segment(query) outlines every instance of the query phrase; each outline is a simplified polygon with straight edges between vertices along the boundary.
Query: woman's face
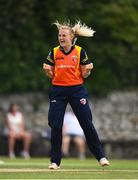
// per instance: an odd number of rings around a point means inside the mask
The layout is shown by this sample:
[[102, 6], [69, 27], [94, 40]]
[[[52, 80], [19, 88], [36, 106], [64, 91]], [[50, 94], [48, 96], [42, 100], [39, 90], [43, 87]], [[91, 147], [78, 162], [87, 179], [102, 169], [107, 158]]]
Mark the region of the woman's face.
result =
[[66, 48], [67, 47], [71, 47], [72, 45], [73, 36], [69, 29], [60, 29], [58, 35], [58, 39], [61, 47]]
[[15, 103], [12, 107], [11, 111], [13, 112], [11, 113], [14, 113], [18, 111], [18, 107]]

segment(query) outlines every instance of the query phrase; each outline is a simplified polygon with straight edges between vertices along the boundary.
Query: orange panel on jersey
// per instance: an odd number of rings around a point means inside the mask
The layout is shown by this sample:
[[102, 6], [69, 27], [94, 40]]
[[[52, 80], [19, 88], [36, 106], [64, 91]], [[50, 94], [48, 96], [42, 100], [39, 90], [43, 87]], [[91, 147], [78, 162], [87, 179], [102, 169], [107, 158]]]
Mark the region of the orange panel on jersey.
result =
[[52, 81], [53, 86], [54, 85], [65, 86], [69, 86], [78, 85], [83, 83], [83, 79], [81, 74], [80, 65], [80, 55], [81, 47], [77, 46], [76, 46], [75, 47], [69, 54], [65, 54], [61, 51], [59, 47], [54, 48], [54, 56], [55, 66], [54, 73], [54, 77]]

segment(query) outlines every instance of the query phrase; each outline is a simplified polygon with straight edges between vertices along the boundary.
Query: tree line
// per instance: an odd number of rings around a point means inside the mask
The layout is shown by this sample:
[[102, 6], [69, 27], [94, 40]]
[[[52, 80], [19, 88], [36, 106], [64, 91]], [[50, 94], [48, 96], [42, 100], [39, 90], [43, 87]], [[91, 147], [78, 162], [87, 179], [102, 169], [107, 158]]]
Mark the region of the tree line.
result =
[[88, 25], [92, 27], [96, 32], [94, 38], [84, 38], [82, 37], [78, 38], [77, 44], [83, 47], [87, 52], [89, 58], [94, 64], [94, 68], [90, 77], [84, 82], [90, 91], [90, 94], [99, 95], [103, 96], [115, 90], [133, 89], [137, 89], [138, 85], [138, 73], [137, 69], [138, 63], [137, 57], [138, 53], [138, 0], [105, 0], [101, 1], [93, 0], [76, 0], [78, 1], [70, 0], [66, 1], [62, 0], [54, 1], [56, 0], [26, 0], [22, 1], [16, 0], [1, 0], [0, 3], [0, 93], [38, 91], [47, 91], [50, 86], [50, 80], [43, 74], [42, 65], [46, 58], [51, 48], [58, 45], [57, 36], [57, 29], [51, 24], [56, 20], [62, 21], [70, 19], [70, 21], [74, 23], [76, 19], [80, 19]]

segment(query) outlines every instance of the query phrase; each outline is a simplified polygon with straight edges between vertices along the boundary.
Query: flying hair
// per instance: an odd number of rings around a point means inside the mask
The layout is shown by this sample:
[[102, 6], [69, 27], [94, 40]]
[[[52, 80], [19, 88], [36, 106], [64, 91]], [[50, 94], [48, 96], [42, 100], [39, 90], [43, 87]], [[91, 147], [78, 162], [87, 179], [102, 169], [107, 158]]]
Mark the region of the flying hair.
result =
[[75, 37], [81, 36], [88, 37], [93, 37], [93, 36], [95, 32], [91, 27], [89, 27], [84, 23], [83, 23], [79, 20], [78, 19], [74, 25], [73, 26], [70, 22], [70, 21], [65, 22], [61, 23], [59, 23], [59, 21], [54, 22], [56, 23], [52, 23], [57, 26], [58, 30], [63, 29], [70, 29], [72, 33], [73, 33]]
[[80, 22], [82, 21], [78, 20], [72, 28], [73, 31], [76, 36], [82, 36], [89, 37], [93, 37], [93, 36], [95, 32], [92, 28], [87, 26], [86, 24]]

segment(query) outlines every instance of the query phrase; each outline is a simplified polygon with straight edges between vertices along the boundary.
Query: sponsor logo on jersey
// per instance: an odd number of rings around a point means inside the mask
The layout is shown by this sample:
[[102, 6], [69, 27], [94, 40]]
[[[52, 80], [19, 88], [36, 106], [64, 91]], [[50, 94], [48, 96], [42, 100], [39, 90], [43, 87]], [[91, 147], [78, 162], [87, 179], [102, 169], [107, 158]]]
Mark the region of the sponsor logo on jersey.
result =
[[81, 98], [83, 99], [80, 99], [80, 103], [83, 105], [87, 104], [86, 103], [86, 99], [85, 98]]
[[58, 56], [57, 55], [56, 60], [64, 60], [64, 57], [62, 56]]
[[55, 100], [51, 100], [52, 103], [55, 103], [57, 101]]
[[74, 68], [75, 70], [75, 66], [73, 65], [61, 65], [63, 64], [59, 65], [58, 64], [57, 68], [62, 68], [60, 69], [65, 68]]

